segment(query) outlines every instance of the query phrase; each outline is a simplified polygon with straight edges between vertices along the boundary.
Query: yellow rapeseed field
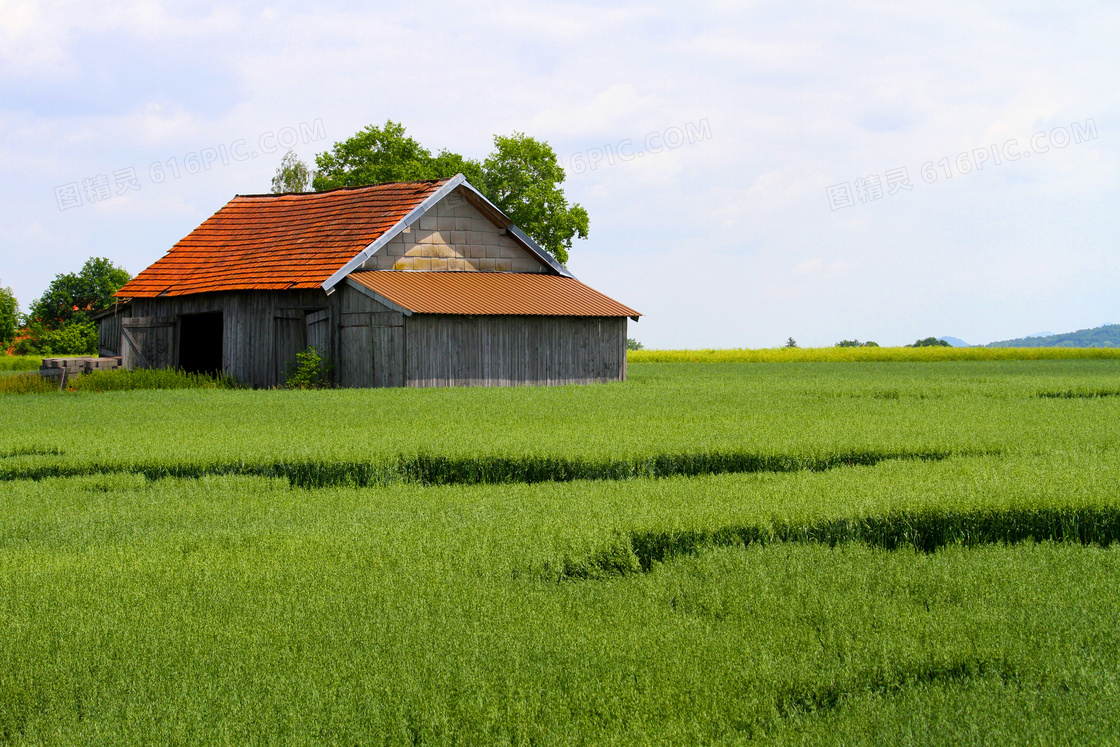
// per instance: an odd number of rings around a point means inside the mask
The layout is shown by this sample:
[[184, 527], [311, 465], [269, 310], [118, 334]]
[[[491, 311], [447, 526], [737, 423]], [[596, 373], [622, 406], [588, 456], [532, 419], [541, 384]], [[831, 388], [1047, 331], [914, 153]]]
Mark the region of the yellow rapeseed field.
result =
[[1120, 348], [1061, 348], [911, 347], [831, 347], [825, 348], [705, 349], [689, 350], [640, 350], [628, 352], [628, 361], [632, 363], [739, 362], [907, 362], [1099, 359], [1120, 359]]

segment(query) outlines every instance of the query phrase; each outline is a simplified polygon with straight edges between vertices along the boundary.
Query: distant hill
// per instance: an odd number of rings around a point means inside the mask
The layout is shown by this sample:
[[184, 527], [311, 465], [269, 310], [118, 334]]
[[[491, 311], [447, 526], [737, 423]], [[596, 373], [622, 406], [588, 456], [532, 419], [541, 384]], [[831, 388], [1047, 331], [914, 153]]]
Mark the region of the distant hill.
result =
[[948, 343], [953, 347], [970, 347], [970, 345], [964, 341], [958, 338], [950, 336], [943, 336], [937, 339], [939, 339]]
[[986, 347], [1096, 347], [1107, 348], [1120, 347], [1120, 324], [1113, 324], [1095, 328], [1079, 330], [1075, 332], [1043, 336], [1035, 336], [989, 343]]

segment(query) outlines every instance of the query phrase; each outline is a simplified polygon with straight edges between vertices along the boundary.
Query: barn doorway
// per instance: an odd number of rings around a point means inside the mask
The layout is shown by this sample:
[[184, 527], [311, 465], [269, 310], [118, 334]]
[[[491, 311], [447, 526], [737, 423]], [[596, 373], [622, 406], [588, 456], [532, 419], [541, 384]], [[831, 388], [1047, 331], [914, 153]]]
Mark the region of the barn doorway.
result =
[[179, 367], [186, 372], [195, 373], [220, 374], [223, 369], [223, 312], [206, 313], [185, 315], [180, 316]]

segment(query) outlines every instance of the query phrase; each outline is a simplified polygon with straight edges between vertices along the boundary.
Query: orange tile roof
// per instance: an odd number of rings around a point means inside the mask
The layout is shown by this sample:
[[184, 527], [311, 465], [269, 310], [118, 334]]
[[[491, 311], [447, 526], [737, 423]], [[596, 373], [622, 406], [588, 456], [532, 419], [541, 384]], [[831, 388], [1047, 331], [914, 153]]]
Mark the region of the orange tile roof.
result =
[[417, 313], [468, 315], [520, 315], [628, 317], [640, 316], [639, 312], [621, 304], [572, 278], [535, 273], [466, 272], [358, 271], [350, 274], [349, 278], [407, 310]]
[[174, 296], [215, 291], [308, 289], [320, 287], [328, 278], [440, 188], [448, 179], [430, 181], [386, 184], [302, 194], [237, 196], [178, 243], [167, 254], [127, 283], [116, 295], [122, 297]]

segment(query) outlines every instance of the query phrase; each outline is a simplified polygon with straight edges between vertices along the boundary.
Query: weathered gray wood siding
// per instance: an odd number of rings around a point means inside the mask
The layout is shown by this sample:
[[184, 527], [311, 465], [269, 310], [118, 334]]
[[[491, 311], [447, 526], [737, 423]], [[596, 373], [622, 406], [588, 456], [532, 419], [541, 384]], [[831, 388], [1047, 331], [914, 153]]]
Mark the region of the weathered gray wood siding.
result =
[[121, 346], [122, 366], [130, 370], [137, 368], [168, 368], [174, 366], [175, 330], [175, 321], [174, 317], [158, 316], [133, 316], [122, 320], [122, 333]]
[[[240, 291], [157, 298], [137, 298], [133, 300], [133, 321], [126, 321], [126, 328], [136, 324], [136, 319], [160, 318], [171, 323], [174, 331], [180, 315], [215, 312], [223, 312], [223, 372], [239, 381], [254, 386], [268, 387], [282, 383], [284, 373], [296, 353], [305, 349], [312, 335], [326, 344], [324, 355], [331, 358], [337, 341], [334, 334], [323, 334], [324, 310], [327, 329], [331, 329], [330, 317], [337, 315], [338, 302], [321, 290], [294, 291]], [[171, 354], [161, 366], [178, 366], [178, 348], [172, 339]], [[121, 361], [127, 367], [155, 367], [134, 359]]]
[[380, 387], [404, 385], [404, 315], [385, 306], [356, 288], [344, 284], [339, 291], [340, 317], [339, 334], [340, 340], [336, 382], [343, 387]]
[[134, 299], [131, 319], [124, 319], [123, 364], [127, 367], [178, 367], [178, 326], [181, 315], [221, 311], [223, 315], [223, 371], [242, 383], [262, 387], [281, 385], [296, 354], [313, 344], [332, 362], [332, 382], [343, 387], [430, 386], [482, 386], [541, 385], [617, 381], [626, 379], [626, 318], [426, 315], [406, 316], [344, 283], [330, 297], [321, 291], [253, 291], [202, 294], [182, 297]]
[[122, 325], [122, 319], [126, 318], [131, 316], [131, 306], [123, 306], [112, 313], [101, 317], [97, 320], [99, 342], [98, 340], [99, 355], [113, 357], [121, 355]]
[[626, 318], [571, 317], [416, 315], [406, 317], [406, 385], [411, 386], [478, 386], [545, 385], [602, 382], [626, 380]]

